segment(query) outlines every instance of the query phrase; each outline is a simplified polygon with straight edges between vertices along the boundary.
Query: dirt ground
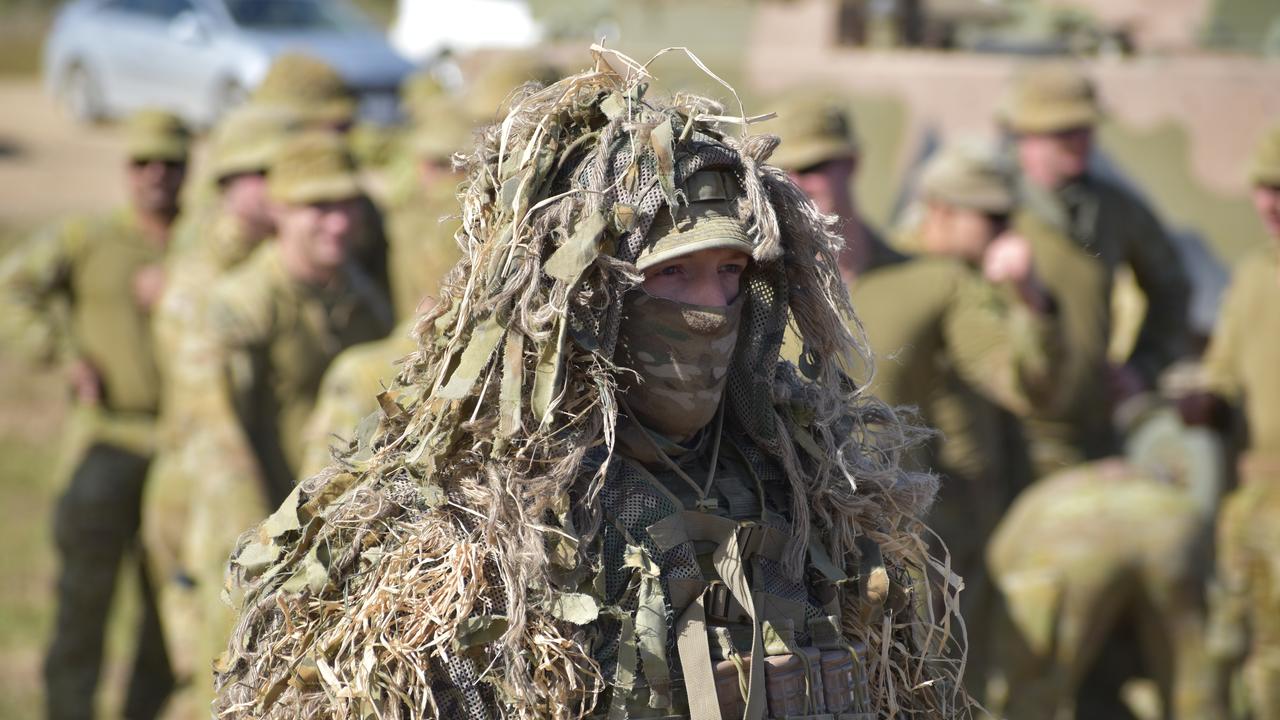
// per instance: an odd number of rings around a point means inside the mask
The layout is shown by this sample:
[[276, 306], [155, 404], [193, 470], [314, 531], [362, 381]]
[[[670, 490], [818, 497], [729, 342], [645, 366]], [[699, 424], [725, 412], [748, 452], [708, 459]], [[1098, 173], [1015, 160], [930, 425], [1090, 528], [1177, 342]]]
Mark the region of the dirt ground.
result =
[[0, 80], [0, 182], [0, 223], [10, 228], [29, 228], [65, 214], [105, 210], [123, 201], [123, 192], [119, 180], [122, 160], [119, 134], [112, 128], [79, 126], [59, 110], [34, 78]]

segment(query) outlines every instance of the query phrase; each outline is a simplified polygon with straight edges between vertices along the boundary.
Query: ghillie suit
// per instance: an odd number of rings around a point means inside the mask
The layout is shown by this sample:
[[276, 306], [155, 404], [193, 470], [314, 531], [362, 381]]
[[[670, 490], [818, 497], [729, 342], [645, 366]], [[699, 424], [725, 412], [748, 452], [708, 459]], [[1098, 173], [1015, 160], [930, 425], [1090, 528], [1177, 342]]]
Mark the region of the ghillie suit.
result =
[[[966, 713], [950, 616], [933, 621], [914, 581], [929, 562], [918, 521], [937, 489], [934, 478], [900, 471], [898, 454], [919, 435], [854, 386], [841, 371], [865, 353], [845, 327], [853, 317], [833, 262], [839, 242], [805, 195], [766, 159], [778, 142], [771, 136], [730, 137], [721, 128], [735, 122], [708, 100], [682, 95], [664, 104], [646, 98], [643, 66], [597, 47], [595, 68], [544, 88], [522, 87], [465, 162], [468, 178], [461, 192], [463, 258], [446, 280], [440, 303], [417, 324], [420, 343], [344, 458], [299, 486], [278, 512], [241, 539], [228, 582], [243, 595], [240, 619], [220, 667], [218, 711], [222, 717], [720, 717], [715, 691], [707, 688], [709, 618], [762, 604], [798, 611], [797, 622], [746, 623], [746, 652], [780, 644], [864, 649], [856, 659], [869, 683], [839, 717], [957, 717]], [[624, 295], [640, 281], [634, 263], [650, 241], [649, 225], [679, 213], [710, 186], [690, 179], [709, 172], [740, 189], [731, 205], [755, 248], [740, 294], [741, 321], [720, 411], [704, 434], [755, 481], [758, 522], [736, 523], [685, 503], [625, 454], [620, 333]], [[731, 648], [723, 656], [743, 670], [730, 683], [748, 718], [765, 717], [763, 666]], [[803, 372], [777, 358], [789, 318], [808, 347]], [[724, 583], [704, 583], [700, 560], [713, 564]], [[687, 663], [689, 645], [701, 647], [701, 660]]]

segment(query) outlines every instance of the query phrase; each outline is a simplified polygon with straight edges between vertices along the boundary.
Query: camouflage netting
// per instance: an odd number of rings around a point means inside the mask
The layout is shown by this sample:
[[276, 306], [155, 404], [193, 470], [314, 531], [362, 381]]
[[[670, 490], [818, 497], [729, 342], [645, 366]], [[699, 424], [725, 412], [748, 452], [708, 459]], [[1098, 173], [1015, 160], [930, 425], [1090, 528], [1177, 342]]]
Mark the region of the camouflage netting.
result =
[[[241, 603], [239, 622], [219, 668], [217, 711], [224, 717], [582, 717], [593, 713], [613, 671], [593, 660], [592, 648], [607, 642], [595, 621], [619, 610], [595, 602], [605, 499], [623, 464], [611, 461], [617, 416], [613, 356], [624, 292], [640, 280], [633, 267], [654, 217], [682, 201], [682, 181], [700, 169], [734, 172], [744, 192], [738, 210], [755, 243], [754, 261], [742, 281], [746, 298], [724, 421], [782, 469], [792, 497], [790, 567], [801, 566], [810, 537], [819, 537], [852, 575], [869, 547], [878, 546], [895, 592], [884, 592], [869, 575], [843, 595], [845, 634], [867, 643], [867, 663], [879, 714], [950, 718], [964, 713], [952, 616], [929, 618], [934, 603], [904, 591], [929, 563], [918, 522], [937, 488], [935, 478], [900, 471], [897, 458], [920, 434], [859, 390], [840, 372], [866, 353], [847, 328], [855, 323], [833, 261], [840, 244], [825, 219], [782, 171], [765, 164], [777, 138], [745, 133], [751, 118], [731, 117], [707, 99], [681, 95], [663, 103], [644, 96], [649, 73], [626, 57], [595, 47], [595, 68], [543, 88], [526, 85], [508, 99], [502, 122], [487, 128], [463, 163], [469, 177], [460, 190], [463, 259], [446, 280], [442, 300], [418, 324], [419, 345], [350, 448], [329, 470], [301, 484], [283, 507], [239, 542], [227, 581]], [[788, 322], [807, 343], [804, 373], [777, 358]]]

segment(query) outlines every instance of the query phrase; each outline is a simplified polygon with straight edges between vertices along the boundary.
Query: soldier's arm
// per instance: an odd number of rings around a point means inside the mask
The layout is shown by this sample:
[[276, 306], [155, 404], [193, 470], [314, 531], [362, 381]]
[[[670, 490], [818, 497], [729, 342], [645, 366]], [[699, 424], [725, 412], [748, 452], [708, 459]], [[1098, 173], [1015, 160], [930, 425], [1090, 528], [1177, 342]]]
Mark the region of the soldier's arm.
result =
[[75, 353], [68, 312], [71, 301], [70, 274], [83, 233], [79, 222], [72, 222], [37, 233], [8, 255], [0, 266], [0, 337], [5, 345], [32, 361], [45, 364], [72, 359]]
[[1203, 371], [1205, 390], [1230, 404], [1238, 404], [1243, 390], [1238, 364], [1241, 327], [1242, 322], [1247, 322], [1248, 318], [1243, 317], [1240, 280], [1238, 272], [1224, 294], [1219, 313], [1218, 323], [1204, 356]]
[[966, 276], [958, 282], [954, 300], [945, 317], [943, 328], [950, 358], [957, 373], [987, 399], [1015, 414], [1028, 414], [1032, 408], [1056, 402], [1058, 383], [1053, 382], [1063, 366], [1066, 356], [1059, 317], [1051, 300], [1048, 307], [1033, 307], [1021, 299], [1012, 287], [996, 286], [976, 276]]
[[1190, 283], [1177, 248], [1159, 221], [1147, 207], [1136, 199], [1131, 199], [1130, 209], [1125, 218], [1127, 259], [1147, 300], [1147, 311], [1132, 353], [1127, 364], [1140, 374], [1148, 387], [1154, 387], [1160, 371], [1186, 353], [1188, 340], [1188, 312], [1190, 296]]
[[331, 448], [345, 446], [354, 435], [357, 426], [363, 418], [376, 409], [375, 390], [369, 393], [368, 382], [362, 380], [358, 357], [345, 352], [338, 357], [324, 375], [313, 410], [304, 431], [304, 451], [298, 480], [301, 481], [317, 473], [330, 464], [332, 455]]

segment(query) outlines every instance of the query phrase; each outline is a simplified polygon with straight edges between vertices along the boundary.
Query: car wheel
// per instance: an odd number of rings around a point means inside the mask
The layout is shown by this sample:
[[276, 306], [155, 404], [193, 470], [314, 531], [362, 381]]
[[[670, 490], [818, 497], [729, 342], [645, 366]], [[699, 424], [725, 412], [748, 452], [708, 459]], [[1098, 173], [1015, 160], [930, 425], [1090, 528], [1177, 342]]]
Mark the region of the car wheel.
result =
[[103, 120], [106, 114], [100, 89], [93, 75], [85, 65], [77, 63], [68, 70], [62, 88], [63, 103], [70, 115], [77, 121], [83, 123], [97, 123]]

